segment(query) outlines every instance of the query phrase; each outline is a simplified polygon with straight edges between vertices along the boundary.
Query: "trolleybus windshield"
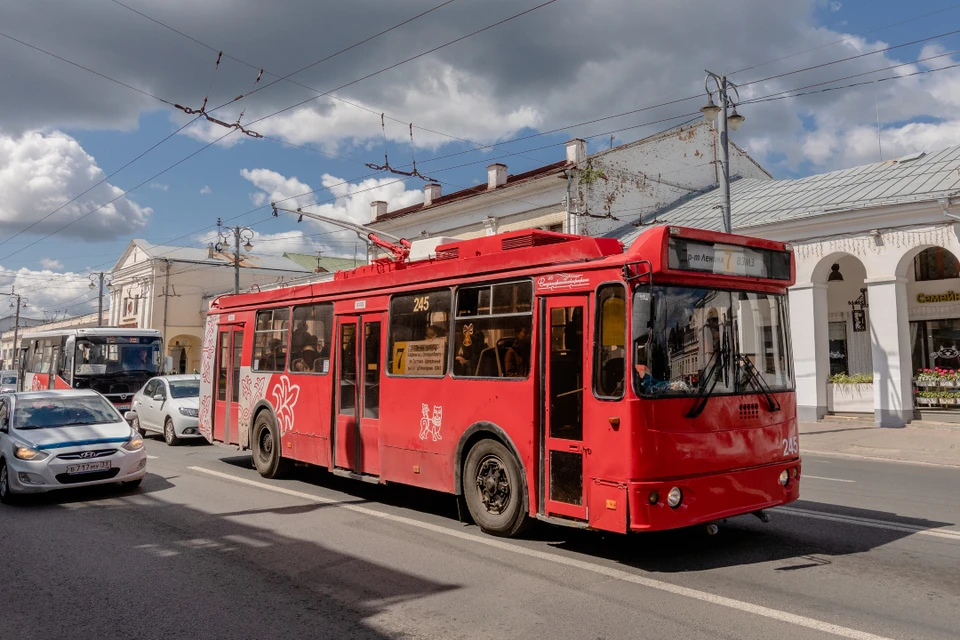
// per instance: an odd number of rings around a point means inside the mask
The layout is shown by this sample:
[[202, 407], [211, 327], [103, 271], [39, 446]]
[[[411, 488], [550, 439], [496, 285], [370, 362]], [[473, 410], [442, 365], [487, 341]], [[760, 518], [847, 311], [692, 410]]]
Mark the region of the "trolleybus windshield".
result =
[[651, 289], [638, 289], [634, 296], [632, 328], [634, 359], [633, 379], [637, 393], [649, 397], [701, 396], [705, 394], [762, 393], [793, 388], [785, 296], [766, 293], [657, 285]]
[[75, 376], [82, 377], [94, 376], [103, 377], [151, 377], [159, 373], [161, 339], [157, 337], [103, 336], [91, 336], [78, 339], [76, 345]]

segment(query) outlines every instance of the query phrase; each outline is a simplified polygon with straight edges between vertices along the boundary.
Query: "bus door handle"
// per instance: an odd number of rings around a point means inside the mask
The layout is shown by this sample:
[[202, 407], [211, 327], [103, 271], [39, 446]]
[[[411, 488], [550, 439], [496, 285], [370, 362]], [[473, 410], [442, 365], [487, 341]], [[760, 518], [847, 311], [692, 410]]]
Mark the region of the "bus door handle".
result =
[[568, 449], [572, 452], [578, 453], [587, 454], [591, 453], [591, 449], [580, 444], [570, 444]]

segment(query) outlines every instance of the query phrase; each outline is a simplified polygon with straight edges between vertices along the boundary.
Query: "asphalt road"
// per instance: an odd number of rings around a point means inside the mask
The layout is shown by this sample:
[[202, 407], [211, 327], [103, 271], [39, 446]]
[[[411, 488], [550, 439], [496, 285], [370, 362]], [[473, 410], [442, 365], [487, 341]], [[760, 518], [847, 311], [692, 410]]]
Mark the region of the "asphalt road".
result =
[[116, 638], [170, 639], [431, 638], [683, 639], [858, 638], [948, 639], [960, 637], [960, 470], [902, 464], [805, 457], [801, 502], [772, 512], [769, 525], [751, 516], [732, 519], [710, 538], [701, 529], [626, 537], [538, 525], [523, 541], [501, 541], [460, 523], [451, 497], [417, 490], [361, 484], [304, 468], [292, 480], [266, 481], [250, 468], [249, 458], [225, 447], [193, 446], [174, 448], [149, 440], [149, 475], [139, 490], [127, 494], [112, 488], [53, 495], [0, 511], [0, 637], [21, 640]]

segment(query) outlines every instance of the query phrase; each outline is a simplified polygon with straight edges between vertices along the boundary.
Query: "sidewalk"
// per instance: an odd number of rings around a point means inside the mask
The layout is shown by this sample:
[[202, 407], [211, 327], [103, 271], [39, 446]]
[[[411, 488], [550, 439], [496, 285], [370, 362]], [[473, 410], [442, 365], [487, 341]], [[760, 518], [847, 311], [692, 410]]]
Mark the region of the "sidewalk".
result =
[[915, 422], [907, 427], [898, 429], [875, 427], [871, 424], [854, 420], [827, 420], [820, 422], [799, 422], [801, 454], [833, 455], [960, 467], [960, 426], [936, 423]]

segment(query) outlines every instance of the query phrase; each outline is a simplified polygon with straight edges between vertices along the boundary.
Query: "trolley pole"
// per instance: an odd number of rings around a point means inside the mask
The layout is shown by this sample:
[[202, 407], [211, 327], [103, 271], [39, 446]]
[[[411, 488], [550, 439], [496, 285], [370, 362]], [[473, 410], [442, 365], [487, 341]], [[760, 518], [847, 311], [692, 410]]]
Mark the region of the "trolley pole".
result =
[[[5, 295], [16, 299], [10, 301], [10, 308], [15, 310], [15, 321], [13, 341], [13, 362], [14, 368], [18, 368], [19, 344], [19, 324], [21, 308], [27, 308], [27, 300], [15, 292], [15, 287], [11, 286], [11, 293], [2, 292], [0, 295]], [[4, 364], [6, 367], [6, 362], [4, 359]]]

